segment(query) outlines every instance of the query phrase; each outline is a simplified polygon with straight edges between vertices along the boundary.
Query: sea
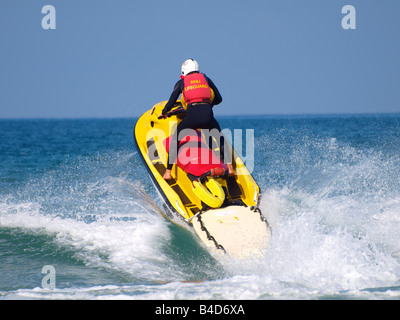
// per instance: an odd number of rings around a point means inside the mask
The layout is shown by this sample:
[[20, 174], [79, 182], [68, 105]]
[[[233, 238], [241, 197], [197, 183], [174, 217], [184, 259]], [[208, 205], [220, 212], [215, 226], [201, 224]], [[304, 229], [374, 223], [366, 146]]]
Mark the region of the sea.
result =
[[223, 129], [254, 129], [254, 166], [252, 173], [261, 190], [260, 209], [269, 222], [272, 232], [270, 244], [262, 255], [250, 260], [216, 259], [202, 244], [188, 227], [166, 220], [163, 216], [163, 200], [152, 183], [133, 140], [133, 130], [137, 119], [0, 119], [0, 300], [252, 300], [400, 300], [400, 114], [336, 115], [292, 115], [226, 116], [216, 117]]

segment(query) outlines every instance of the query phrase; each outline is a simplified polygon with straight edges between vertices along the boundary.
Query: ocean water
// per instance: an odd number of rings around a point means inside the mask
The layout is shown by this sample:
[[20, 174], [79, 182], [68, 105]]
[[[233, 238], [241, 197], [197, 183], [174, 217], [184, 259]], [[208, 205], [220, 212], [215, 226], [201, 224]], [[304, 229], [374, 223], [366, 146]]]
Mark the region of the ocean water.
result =
[[[400, 115], [271, 116], [249, 117], [222, 117], [218, 119], [222, 128], [254, 129], [255, 147], [253, 175], [261, 187], [262, 197], [260, 208], [272, 226], [271, 244], [262, 257], [252, 261], [216, 261], [187, 228], [173, 224], [161, 217], [162, 201], [151, 182], [133, 142], [132, 132], [137, 119], [34, 120], [0, 120], [0, 299], [326, 299], [400, 299]], [[42, 267], [52, 265], [55, 271], [53, 287], [45, 288]]]

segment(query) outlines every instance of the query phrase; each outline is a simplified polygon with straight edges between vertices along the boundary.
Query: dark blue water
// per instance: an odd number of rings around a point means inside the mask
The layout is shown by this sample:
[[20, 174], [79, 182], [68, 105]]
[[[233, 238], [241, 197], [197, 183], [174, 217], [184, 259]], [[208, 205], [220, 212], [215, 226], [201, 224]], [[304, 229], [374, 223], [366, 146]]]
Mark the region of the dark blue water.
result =
[[[112, 298], [153, 299], [256, 299], [362, 298], [399, 299], [400, 292], [400, 115], [334, 115], [330, 116], [288, 116], [222, 117], [218, 119], [222, 128], [239, 129], [254, 129], [254, 176], [262, 190], [261, 208], [273, 227], [272, 243], [261, 260], [249, 262], [217, 262], [202, 246], [190, 231], [161, 218], [162, 202], [150, 180], [133, 143], [132, 132], [137, 119], [37, 120], [0, 120], [0, 271], [0, 299], [44, 299], [48, 298], [77, 299]], [[43, 289], [41, 269], [47, 265], [55, 266], [56, 280], [54, 289]]]

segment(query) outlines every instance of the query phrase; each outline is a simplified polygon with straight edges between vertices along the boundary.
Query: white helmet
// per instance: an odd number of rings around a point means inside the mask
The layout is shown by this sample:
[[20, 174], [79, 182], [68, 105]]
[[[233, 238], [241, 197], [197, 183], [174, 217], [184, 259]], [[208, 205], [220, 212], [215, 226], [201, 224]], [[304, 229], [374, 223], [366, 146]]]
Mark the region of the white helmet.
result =
[[182, 64], [181, 71], [182, 76], [185, 76], [190, 73], [195, 71], [199, 72], [199, 65], [197, 61], [193, 59], [188, 59]]

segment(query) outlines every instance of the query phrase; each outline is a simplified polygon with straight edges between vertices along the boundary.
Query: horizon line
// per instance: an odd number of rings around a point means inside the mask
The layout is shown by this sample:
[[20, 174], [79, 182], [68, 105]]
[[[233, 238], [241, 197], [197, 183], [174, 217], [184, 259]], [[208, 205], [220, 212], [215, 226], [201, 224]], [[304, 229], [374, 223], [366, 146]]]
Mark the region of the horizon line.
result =
[[[213, 117], [258, 117], [262, 116], [271, 117], [276, 117], [317, 116], [351, 116], [374, 115], [400, 115], [400, 111], [396, 112], [338, 112], [314, 113], [308, 112], [300, 113], [265, 113], [243, 114], [235, 114], [231, 115], [227, 114], [221, 114]], [[141, 117], [141, 115], [133, 115], [129, 116], [73, 116], [69, 117], [65, 116], [53, 116], [23, 117], [0, 117], [0, 121], [5, 120], [72, 120], [109, 119], [137, 119]]]

